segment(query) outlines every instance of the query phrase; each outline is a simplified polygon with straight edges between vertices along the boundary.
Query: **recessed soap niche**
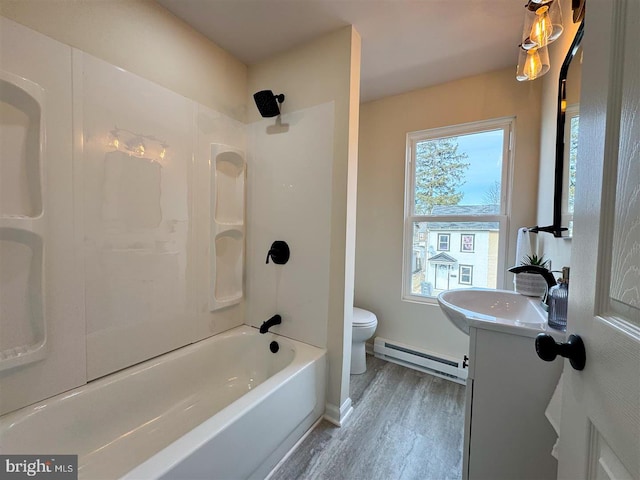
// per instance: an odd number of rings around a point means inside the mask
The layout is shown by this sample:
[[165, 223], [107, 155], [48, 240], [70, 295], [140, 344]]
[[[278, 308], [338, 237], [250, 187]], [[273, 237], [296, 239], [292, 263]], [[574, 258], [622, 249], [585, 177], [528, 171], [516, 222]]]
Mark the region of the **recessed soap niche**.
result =
[[44, 91], [40, 86], [16, 75], [0, 70], [0, 217], [38, 217], [42, 214], [41, 157], [43, 150], [44, 127], [43, 122], [43, 106]]
[[246, 165], [245, 153], [231, 146], [220, 144], [211, 144], [211, 154], [210, 191], [212, 196], [211, 215], [211, 244], [210, 266], [211, 278], [209, 307], [211, 311], [239, 303], [243, 297], [244, 277], [245, 217]]
[[39, 235], [29, 231], [15, 228], [0, 227], [0, 371], [39, 360], [45, 356], [46, 332], [43, 303], [43, 242]]
[[42, 178], [44, 147], [44, 89], [34, 82], [0, 69], [0, 371], [40, 360], [46, 355], [47, 330], [44, 312], [43, 271], [44, 248], [43, 233], [46, 219], [44, 214]]

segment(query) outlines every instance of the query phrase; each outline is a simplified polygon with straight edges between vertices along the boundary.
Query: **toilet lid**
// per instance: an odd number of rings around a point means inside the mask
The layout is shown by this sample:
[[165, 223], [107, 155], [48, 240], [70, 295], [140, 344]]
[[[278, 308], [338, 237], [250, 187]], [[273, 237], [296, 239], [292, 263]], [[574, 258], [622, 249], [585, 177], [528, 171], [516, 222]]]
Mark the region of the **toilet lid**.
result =
[[371, 312], [354, 306], [353, 311], [353, 326], [368, 326], [372, 324], [377, 323], [377, 317]]

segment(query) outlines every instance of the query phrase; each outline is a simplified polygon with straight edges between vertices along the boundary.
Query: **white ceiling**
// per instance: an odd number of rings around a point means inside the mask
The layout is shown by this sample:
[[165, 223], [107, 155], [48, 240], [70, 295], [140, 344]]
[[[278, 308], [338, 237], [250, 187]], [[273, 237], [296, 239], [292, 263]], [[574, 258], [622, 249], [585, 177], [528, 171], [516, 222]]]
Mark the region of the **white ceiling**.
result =
[[353, 24], [362, 37], [361, 99], [367, 101], [513, 65], [514, 76], [524, 12], [524, 0], [259, 0], [156, 0], [162, 5], [240, 60], [249, 65], [346, 25]]

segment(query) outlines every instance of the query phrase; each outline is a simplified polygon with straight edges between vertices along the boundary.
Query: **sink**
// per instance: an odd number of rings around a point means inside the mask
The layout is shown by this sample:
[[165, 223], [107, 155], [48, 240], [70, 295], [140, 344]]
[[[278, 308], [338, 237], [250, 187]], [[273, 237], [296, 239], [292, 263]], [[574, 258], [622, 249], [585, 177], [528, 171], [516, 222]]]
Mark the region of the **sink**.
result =
[[441, 308], [449, 320], [464, 333], [469, 334], [470, 325], [474, 323], [489, 322], [509, 326], [520, 326], [544, 330], [547, 319], [546, 312], [540, 307], [540, 299], [536, 297], [528, 297], [512, 291], [502, 290], [471, 288], [445, 291], [438, 295], [437, 299]]

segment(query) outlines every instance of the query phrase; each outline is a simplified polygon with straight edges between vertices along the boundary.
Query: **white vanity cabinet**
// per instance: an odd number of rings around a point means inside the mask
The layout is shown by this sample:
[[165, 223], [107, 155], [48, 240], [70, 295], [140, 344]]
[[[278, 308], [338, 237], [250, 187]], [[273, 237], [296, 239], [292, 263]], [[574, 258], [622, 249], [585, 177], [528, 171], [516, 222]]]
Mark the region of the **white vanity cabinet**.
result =
[[[508, 329], [485, 322], [480, 321], [470, 324], [470, 362], [466, 393], [465, 432], [463, 459], [463, 480], [493, 480], [556, 479], [557, 461], [550, 454], [557, 437], [555, 432], [545, 416], [545, 411], [554, 391], [563, 367], [563, 359], [559, 356], [554, 362], [545, 362], [538, 358], [534, 346], [535, 336], [541, 331], [528, 328], [516, 328]], [[557, 341], [564, 341], [564, 333], [546, 331], [554, 336]]]

